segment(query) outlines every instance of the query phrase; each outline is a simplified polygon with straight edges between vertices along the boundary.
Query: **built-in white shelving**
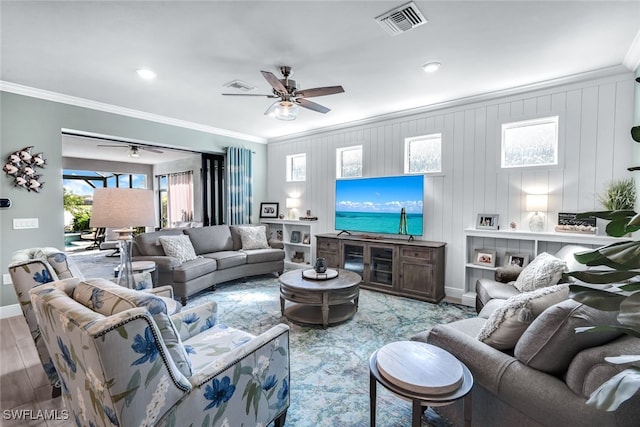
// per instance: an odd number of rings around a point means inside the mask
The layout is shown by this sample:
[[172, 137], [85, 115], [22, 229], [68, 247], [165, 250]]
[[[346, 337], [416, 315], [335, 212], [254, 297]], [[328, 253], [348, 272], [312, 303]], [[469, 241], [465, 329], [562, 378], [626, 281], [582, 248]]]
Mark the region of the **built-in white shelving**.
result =
[[[285, 267], [290, 269], [293, 268], [310, 268], [315, 261], [316, 257], [315, 253], [316, 247], [315, 236], [317, 233], [317, 221], [309, 221], [278, 219], [261, 219], [261, 223], [269, 224], [269, 229], [271, 234], [270, 239], [282, 240], [285, 252]], [[304, 262], [295, 262], [294, 260], [296, 253], [303, 255]], [[292, 241], [292, 236], [297, 233], [299, 237], [299, 242]], [[309, 238], [306, 241], [305, 237]]]
[[[628, 239], [592, 234], [553, 232], [533, 232], [521, 230], [490, 230], [467, 228], [464, 232], [464, 248], [463, 252], [465, 256], [464, 267], [465, 289], [462, 298], [462, 303], [471, 306], [475, 306], [475, 282], [480, 278], [493, 278], [495, 268], [504, 264], [505, 254], [509, 253], [527, 254], [531, 259], [543, 252], [554, 254], [562, 247], [568, 245], [579, 245], [589, 247], [597, 247]], [[472, 260], [475, 249], [486, 249], [496, 252], [496, 267], [473, 264]]]

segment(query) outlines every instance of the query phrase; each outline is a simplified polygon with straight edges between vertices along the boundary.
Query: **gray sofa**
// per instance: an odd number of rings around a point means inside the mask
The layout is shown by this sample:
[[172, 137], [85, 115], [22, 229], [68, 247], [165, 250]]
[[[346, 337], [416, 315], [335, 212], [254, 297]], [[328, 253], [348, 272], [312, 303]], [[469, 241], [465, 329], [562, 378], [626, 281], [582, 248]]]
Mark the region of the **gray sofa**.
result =
[[[599, 324], [615, 324], [615, 313], [606, 314], [566, 298], [546, 308], [534, 319], [521, 317], [526, 329], [512, 348], [500, 350], [479, 340], [478, 336], [493, 312], [519, 293], [511, 284], [482, 278], [476, 285], [478, 316], [434, 327], [416, 335], [410, 339], [429, 343], [449, 351], [469, 368], [475, 378], [472, 393], [472, 426], [637, 426], [640, 419], [640, 392], [636, 394], [613, 412], [607, 412], [585, 405], [589, 395], [604, 382], [627, 366], [606, 363], [604, 357], [640, 353], [640, 339], [614, 333], [603, 337], [593, 333], [575, 334], [575, 327]], [[462, 401], [437, 410], [456, 425], [462, 425], [464, 421]], [[518, 271], [499, 268], [495, 278], [506, 280], [517, 277]], [[573, 253], [577, 247], [567, 251]]]
[[[208, 288], [215, 288], [216, 284], [239, 278], [270, 273], [281, 273], [284, 269], [284, 259], [285, 255], [281, 242], [268, 241], [268, 247], [257, 249], [243, 249], [242, 238], [239, 231], [240, 227], [264, 227], [266, 238], [269, 234], [265, 225], [241, 225], [235, 226], [218, 225], [209, 227], [167, 229], [138, 235], [134, 239], [132, 249], [132, 261], [154, 261], [158, 270], [158, 282], [153, 286], [172, 285], [175, 295], [185, 305], [189, 296]], [[198, 258], [183, 262], [175, 257], [166, 255], [159, 239], [160, 236], [178, 236], [187, 235]]]

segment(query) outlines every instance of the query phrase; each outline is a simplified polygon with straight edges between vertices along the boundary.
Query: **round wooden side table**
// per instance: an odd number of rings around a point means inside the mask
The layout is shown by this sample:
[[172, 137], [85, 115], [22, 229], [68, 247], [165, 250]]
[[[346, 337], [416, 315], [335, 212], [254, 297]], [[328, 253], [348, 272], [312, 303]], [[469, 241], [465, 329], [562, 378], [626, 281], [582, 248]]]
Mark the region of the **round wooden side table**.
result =
[[[132, 273], [140, 273], [147, 272], [152, 273], [152, 281], [154, 286], [158, 286], [158, 272], [156, 267], [156, 263], [153, 261], [135, 261], [131, 263], [131, 267]], [[114, 275], [117, 279], [119, 275], [119, 266], [114, 268]]]
[[377, 382], [393, 393], [412, 402], [412, 427], [420, 427], [424, 405], [432, 407], [448, 405], [463, 397], [465, 426], [471, 426], [471, 396], [470, 392], [473, 384], [473, 376], [467, 367], [447, 351], [435, 346], [421, 342], [409, 341], [400, 341], [386, 345], [372, 354], [369, 361], [370, 373], [370, 427], [375, 427], [376, 417]]

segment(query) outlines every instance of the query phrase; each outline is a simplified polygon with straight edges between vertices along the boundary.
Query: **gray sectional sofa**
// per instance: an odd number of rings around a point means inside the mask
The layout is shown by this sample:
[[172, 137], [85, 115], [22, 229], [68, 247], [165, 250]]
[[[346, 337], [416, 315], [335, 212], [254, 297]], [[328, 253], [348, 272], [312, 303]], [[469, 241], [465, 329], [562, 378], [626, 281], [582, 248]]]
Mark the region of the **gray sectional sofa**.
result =
[[[412, 340], [426, 342], [449, 351], [469, 368], [475, 378], [472, 393], [472, 426], [637, 426], [640, 421], [640, 391], [613, 412], [607, 412], [585, 405], [591, 393], [603, 383], [627, 367], [606, 363], [605, 357], [640, 353], [640, 339], [617, 333], [583, 333], [576, 336], [575, 327], [616, 323], [616, 312], [605, 312], [593, 309], [568, 298], [568, 284], [552, 286], [561, 290], [538, 298], [518, 312], [513, 302], [526, 296], [514, 288], [514, 282], [504, 283], [488, 279], [480, 279], [476, 285], [478, 316], [437, 326], [413, 336]], [[484, 340], [481, 332], [486, 324], [499, 317], [491, 315], [509, 303], [513, 309], [510, 326], [524, 329], [514, 335], [512, 344], [499, 349], [496, 341]], [[457, 425], [462, 425], [464, 421], [462, 401], [437, 410]], [[516, 279], [519, 272], [499, 268], [495, 277], [502, 280]], [[573, 254], [578, 248], [567, 248], [561, 255]], [[546, 307], [539, 301], [548, 298]]]
[[[267, 240], [268, 232], [265, 225], [217, 225], [208, 227], [168, 229], [138, 235], [134, 239], [132, 249], [132, 261], [154, 261], [158, 270], [158, 282], [153, 286], [172, 285], [175, 294], [184, 306], [189, 296], [208, 288], [215, 288], [216, 284], [239, 278], [270, 273], [281, 273], [284, 269], [284, 259], [285, 255], [281, 242]], [[166, 255], [161, 241], [160, 236], [188, 236], [197, 258], [181, 262], [179, 257]], [[243, 248], [243, 236], [248, 227], [259, 227], [260, 234], [264, 233], [264, 241], [268, 243], [262, 247], [249, 249]]]

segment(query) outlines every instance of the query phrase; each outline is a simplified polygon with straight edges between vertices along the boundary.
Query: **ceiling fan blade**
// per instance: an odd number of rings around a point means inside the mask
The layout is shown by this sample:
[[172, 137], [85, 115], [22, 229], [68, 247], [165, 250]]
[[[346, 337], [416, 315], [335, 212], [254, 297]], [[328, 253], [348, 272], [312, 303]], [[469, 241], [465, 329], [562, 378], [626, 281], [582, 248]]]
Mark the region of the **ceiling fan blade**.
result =
[[96, 145], [99, 147], [103, 147], [120, 148], [128, 148], [128, 146], [122, 145], [109, 145], [100, 144]]
[[332, 110], [326, 107], [308, 100], [302, 98], [300, 99], [296, 99], [296, 102], [301, 106], [305, 108], [310, 109], [314, 111], [319, 112], [324, 114]]
[[276, 91], [283, 94], [288, 94], [287, 90], [280, 80], [272, 73], [267, 71], [261, 71], [261, 72], [263, 76]]
[[224, 93], [221, 95], [228, 96], [254, 96], [272, 98], [279, 98], [279, 97], [272, 94], [249, 94], [229, 93]]
[[344, 92], [343, 86], [330, 86], [328, 87], [324, 87], [305, 89], [296, 91], [296, 96], [307, 97], [311, 97], [322, 96], [340, 93]]
[[151, 152], [159, 154], [163, 154], [163, 151], [154, 148], [148, 147], [139, 147], [140, 149]]

